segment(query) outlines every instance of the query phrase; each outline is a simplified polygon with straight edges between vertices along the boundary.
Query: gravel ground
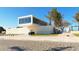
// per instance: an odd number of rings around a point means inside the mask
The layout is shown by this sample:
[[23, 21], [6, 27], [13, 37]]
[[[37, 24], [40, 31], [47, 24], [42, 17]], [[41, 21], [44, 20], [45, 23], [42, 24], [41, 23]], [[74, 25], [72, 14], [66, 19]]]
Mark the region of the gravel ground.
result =
[[67, 34], [63, 34], [58, 36], [23, 36], [25, 35], [17, 36], [0, 36], [0, 51], [16, 51], [14, 50], [19, 51], [79, 51], [79, 37], [77, 37], [69, 33], [65, 33]]
[[61, 42], [57, 42], [43, 41], [34, 41], [28, 40], [24, 41], [20, 40], [0, 40], [0, 51], [11, 51], [12, 50], [11, 47], [18, 47], [25, 50], [26, 51], [79, 51], [79, 43], [75, 43]]

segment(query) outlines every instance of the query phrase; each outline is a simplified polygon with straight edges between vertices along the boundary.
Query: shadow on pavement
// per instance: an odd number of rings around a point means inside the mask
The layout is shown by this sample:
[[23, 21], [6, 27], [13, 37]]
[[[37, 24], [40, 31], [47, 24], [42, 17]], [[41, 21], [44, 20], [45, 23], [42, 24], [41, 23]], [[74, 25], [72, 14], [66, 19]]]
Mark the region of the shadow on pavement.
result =
[[12, 46], [14, 47], [10, 47], [9, 50], [12, 51], [23, 51], [27, 50], [18, 46]]
[[73, 48], [71, 46], [69, 47], [62, 47], [50, 48], [47, 50], [44, 51], [62, 51], [69, 48]]

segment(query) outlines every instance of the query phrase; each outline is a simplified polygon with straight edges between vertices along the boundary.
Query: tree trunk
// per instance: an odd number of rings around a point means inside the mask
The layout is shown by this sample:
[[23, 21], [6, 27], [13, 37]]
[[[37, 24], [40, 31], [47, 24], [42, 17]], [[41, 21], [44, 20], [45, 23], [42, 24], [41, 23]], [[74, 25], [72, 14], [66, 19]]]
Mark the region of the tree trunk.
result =
[[79, 30], [79, 22], [78, 24], [78, 32]]
[[63, 34], [64, 31], [64, 27], [61, 28]]
[[49, 25], [51, 25], [51, 20], [50, 18]]

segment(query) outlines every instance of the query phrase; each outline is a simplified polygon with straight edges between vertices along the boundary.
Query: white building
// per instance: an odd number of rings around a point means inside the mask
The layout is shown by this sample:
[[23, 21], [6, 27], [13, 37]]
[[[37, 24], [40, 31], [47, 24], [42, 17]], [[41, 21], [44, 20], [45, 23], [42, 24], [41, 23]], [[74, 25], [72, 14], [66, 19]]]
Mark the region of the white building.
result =
[[51, 25], [49, 25], [45, 22], [31, 15], [27, 15], [29, 16], [24, 16], [18, 17], [18, 24], [17, 28], [6, 29], [6, 34], [27, 34], [25, 35], [32, 34], [48, 34], [53, 33], [53, 25], [49, 26]]

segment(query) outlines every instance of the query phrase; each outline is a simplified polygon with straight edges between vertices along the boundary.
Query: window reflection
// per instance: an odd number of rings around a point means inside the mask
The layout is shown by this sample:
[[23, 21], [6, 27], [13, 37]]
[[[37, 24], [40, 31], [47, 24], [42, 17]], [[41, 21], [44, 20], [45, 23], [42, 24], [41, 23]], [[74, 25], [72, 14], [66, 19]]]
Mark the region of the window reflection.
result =
[[19, 20], [19, 24], [31, 23], [31, 17], [26, 17], [28, 18], [20, 18]]
[[33, 18], [33, 23], [44, 26], [48, 25], [47, 24], [47, 23], [34, 17]]

